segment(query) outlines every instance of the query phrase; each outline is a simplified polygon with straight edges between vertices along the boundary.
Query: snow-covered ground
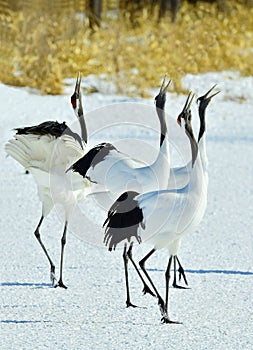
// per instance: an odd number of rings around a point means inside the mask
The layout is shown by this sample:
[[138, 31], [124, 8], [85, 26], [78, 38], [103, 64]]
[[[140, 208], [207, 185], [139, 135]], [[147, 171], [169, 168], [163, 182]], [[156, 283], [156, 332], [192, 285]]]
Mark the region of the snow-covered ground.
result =
[[[233, 73], [226, 72], [184, 77], [184, 86], [199, 95], [205, 93], [215, 82], [222, 92], [213, 99], [207, 111], [207, 149], [209, 161], [209, 196], [206, 214], [199, 228], [191, 235], [184, 238], [179, 255], [186, 270], [191, 290], [170, 290], [170, 315], [172, 320], [182, 321], [181, 325], [165, 325], [160, 323], [160, 315], [156, 300], [150, 296], [142, 296], [141, 285], [134, 271], [130, 269], [130, 278], [132, 301], [143, 308], [125, 309], [125, 293], [124, 274], [121, 248], [110, 254], [102, 245], [103, 232], [101, 227], [87, 220], [87, 226], [81, 228], [85, 235], [68, 234], [65, 258], [64, 277], [69, 289], [51, 288], [48, 263], [33, 234], [41, 213], [35, 183], [30, 175], [25, 175], [23, 169], [12, 158], [7, 158], [3, 147], [7, 140], [12, 137], [14, 127], [36, 124], [46, 120], [65, 121], [70, 124], [75, 120], [69, 101], [74, 85], [74, 79], [67, 88], [65, 96], [41, 96], [23, 89], [0, 85], [1, 146], [0, 153], [1, 168], [0, 265], [0, 292], [1, 296], [0, 329], [0, 349], [145, 349], [244, 349], [253, 349], [253, 333], [252, 329], [253, 313], [253, 243], [252, 234], [253, 212], [253, 190], [252, 185], [253, 163], [253, 78], [242, 78]], [[125, 152], [132, 142], [120, 142], [128, 138], [139, 139], [150, 152], [141, 152], [141, 147], [132, 147], [135, 158], [153, 158], [158, 144], [152, 128], [159, 129], [156, 120], [146, 119], [145, 110], [155, 111], [153, 100], [131, 99], [121, 96], [98, 93], [83, 97], [88, 129], [94, 137], [90, 142], [115, 141]], [[57, 276], [59, 272], [60, 242], [63, 226], [55, 210], [45, 221], [42, 227], [41, 234], [57, 266]], [[165, 291], [164, 274], [168, 259], [167, 251], [159, 251], [147, 263], [151, 275], [161, 292]], [[185, 101], [185, 96], [168, 94], [166, 108], [170, 116], [175, 119]], [[145, 245], [135, 246], [134, 254], [137, 262], [148, 251]], [[101, 244], [94, 244], [92, 236], [101, 237]], [[195, 115], [197, 106], [193, 106]], [[174, 163], [178, 162], [175, 156]]]

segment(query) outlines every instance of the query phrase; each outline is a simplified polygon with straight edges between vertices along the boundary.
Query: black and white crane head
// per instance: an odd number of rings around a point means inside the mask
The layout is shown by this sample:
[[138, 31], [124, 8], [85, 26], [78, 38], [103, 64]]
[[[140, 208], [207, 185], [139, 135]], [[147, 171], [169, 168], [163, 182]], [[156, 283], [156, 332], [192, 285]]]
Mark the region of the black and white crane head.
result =
[[74, 92], [71, 97], [71, 104], [73, 108], [75, 114], [80, 124], [81, 130], [81, 136], [84, 143], [87, 144], [88, 139], [88, 135], [86, 125], [84, 118], [84, 115], [82, 103], [81, 84], [82, 78], [81, 74], [79, 71], [76, 81], [75, 88]]
[[198, 138], [198, 143], [202, 137], [204, 133], [206, 128], [205, 119], [205, 112], [208, 105], [213, 97], [219, 93], [221, 92], [219, 91], [217, 91], [212, 94], [211, 94], [217, 85], [215, 84], [207, 93], [197, 99], [197, 103], [199, 103], [199, 112], [200, 126]]
[[166, 75], [165, 76], [163, 79], [162, 84], [160, 88], [159, 92], [156, 96], [154, 100], [155, 106], [156, 104], [157, 112], [157, 113], [160, 119], [159, 113], [160, 115], [161, 111], [162, 109], [163, 111], [166, 101], [166, 93], [169, 86], [171, 82], [171, 78], [168, 82]]
[[182, 111], [178, 116], [177, 118], [177, 122], [181, 128], [182, 124], [182, 118], [185, 123], [186, 123], [188, 119], [188, 124], [191, 121], [192, 117], [191, 113], [191, 109], [190, 109], [194, 96], [194, 95], [191, 91], [188, 95], [188, 96]]
[[77, 100], [81, 99], [80, 98], [80, 90], [82, 77], [80, 72], [79, 71], [77, 77], [74, 91], [72, 95], [71, 96], [71, 103], [76, 115], [78, 116], [78, 109]]
[[192, 169], [193, 167], [197, 157], [198, 150], [198, 146], [194, 137], [191, 124], [192, 117], [191, 110], [190, 108], [194, 97], [194, 95], [191, 91], [188, 96], [185, 104], [182, 111], [177, 118], [177, 122], [180, 126], [181, 128], [182, 124], [182, 119], [184, 124], [186, 134], [189, 138], [191, 146], [192, 154]]

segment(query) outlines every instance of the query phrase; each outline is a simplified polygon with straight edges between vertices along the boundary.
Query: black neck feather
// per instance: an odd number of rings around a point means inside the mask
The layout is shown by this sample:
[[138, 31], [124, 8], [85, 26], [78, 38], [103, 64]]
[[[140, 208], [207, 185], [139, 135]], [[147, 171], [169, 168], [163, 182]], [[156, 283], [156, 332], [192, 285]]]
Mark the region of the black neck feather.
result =
[[206, 109], [210, 101], [210, 99], [206, 99], [201, 97], [199, 99], [200, 103], [199, 106], [199, 110], [200, 126], [198, 138], [198, 143], [202, 137], [205, 131], [206, 131], [205, 114]]
[[82, 139], [87, 145], [88, 135], [86, 125], [83, 112], [82, 104], [80, 102], [80, 105], [78, 110], [79, 124], [80, 122], [81, 132]]
[[187, 121], [185, 126], [185, 130], [186, 134], [188, 137], [190, 141], [192, 157], [192, 168], [194, 165], [197, 157], [198, 151], [198, 145], [195, 139], [192, 128], [191, 123], [188, 121]]
[[162, 99], [160, 98], [156, 100], [156, 110], [159, 118], [160, 124], [160, 147], [162, 146], [163, 142], [164, 141], [167, 134], [167, 127], [166, 123], [164, 107], [165, 103], [165, 97]]

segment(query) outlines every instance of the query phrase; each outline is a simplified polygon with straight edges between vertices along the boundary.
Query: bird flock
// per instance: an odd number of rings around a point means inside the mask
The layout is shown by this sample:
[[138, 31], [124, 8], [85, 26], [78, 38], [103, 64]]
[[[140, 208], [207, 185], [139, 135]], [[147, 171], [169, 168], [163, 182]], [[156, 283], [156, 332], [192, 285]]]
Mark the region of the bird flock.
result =
[[[89, 148], [89, 140], [82, 103], [81, 82], [81, 74], [79, 72], [71, 99], [71, 104], [80, 126], [80, 135], [69, 128], [65, 122], [46, 121], [38, 125], [16, 128], [13, 137], [5, 146], [6, 153], [19, 163], [33, 176], [42, 205], [41, 215], [34, 234], [48, 260], [50, 267], [50, 278], [54, 287], [68, 288], [63, 281], [63, 271], [64, 253], [68, 227], [77, 203], [84, 201], [89, 196], [100, 199], [107, 216], [103, 224], [104, 234], [101, 239], [110, 251], [115, 250], [118, 244], [123, 243], [123, 258], [126, 288], [126, 307], [137, 307], [131, 302], [128, 272], [129, 259], [143, 284], [143, 293], [150, 295], [157, 299], [162, 323], [180, 323], [171, 320], [169, 316], [169, 289], [172, 270], [173, 274], [172, 287], [187, 289], [188, 283], [184, 269], [178, 257], [178, 252], [183, 236], [196, 228], [204, 216], [207, 203], [208, 177], [208, 161], [206, 151], [206, 108], [213, 97], [221, 91], [214, 91], [216, 85], [201, 97], [197, 98], [198, 108], [199, 132], [196, 140], [192, 126], [191, 105], [195, 96], [192, 92], [189, 93], [182, 111], [177, 118], [178, 127], [184, 132], [184, 137], [191, 151], [191, 160], [183, 166], [175, 168], [171, 167], [169, 128], [165, 114], [166, 93], [170, 82], [164, 77], [158, 94], [155, 98], [156, 113], [160, 126], [159, 147], [155, 161], [148, 165], [121, 152], [112, 143], [104, 142]], [[64, 207], [65, 219], [61, 242], [60, 276], [56, 279], [55, 266], [41, 237], [41, 224], [57, 203]], [[165, 273], [165, 297], [161, 295], [146, 269], [146, 261], [163, 247], [168, 249], [168, 261]], [[133, 244], [144, 244], [151, 245], [151, 250], [137, 264], [133, 257]], [[177, 282], [183, 279], [186, 286], [182, 286]]]

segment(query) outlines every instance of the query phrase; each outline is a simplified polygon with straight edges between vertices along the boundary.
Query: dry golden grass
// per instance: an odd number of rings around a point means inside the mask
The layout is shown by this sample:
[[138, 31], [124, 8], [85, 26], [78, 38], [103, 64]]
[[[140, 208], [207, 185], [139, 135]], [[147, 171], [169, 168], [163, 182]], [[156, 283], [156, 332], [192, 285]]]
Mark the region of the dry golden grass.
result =
[[106, 73], [108, 79], [115, 82], [119, 92], [147, 96], [147, 88], [159, 86], [160, 78], [166, 73], [173, 79], [175, 91], [181, 91], [180, 80], [185, 73], [200, 73], [210, 71], [234, 70], [240, 71], [242, 75], [252, 75], [253, 71], [252, 59], [253, 37], [253, 10], [252, 1], [248, 1], [248, 6], [242, 1], [238, 0], [234, 1], [224, 0], [224, 7], [222, 11], [217, 9], [215, 4], [200, 3], [197, 7], [184, 2], [178, 15], [176, 23], [172, 24], [168, 16], [158, 24], [156, 20], [157, 16], [149, 14], [147, 10], [141, 11], [136, 17], [136, 25], [134, 29], [127, 17], [121, 17], [117, 19], [103, 18], [101, 29], [91, 31], [85, 21], [69, 7], [57, 9], [49, 13], [47, 8], [23, 9], [0, 14], [1, 45], [0, 50], [0, 80], [4, 83], [19, 86], [27, 86], [38, 89], [45, 94], [58, 94], [63, 92], [62, 80], [66, 77], [75, 77], [78, 71], [82, 71], [83, 75]]

